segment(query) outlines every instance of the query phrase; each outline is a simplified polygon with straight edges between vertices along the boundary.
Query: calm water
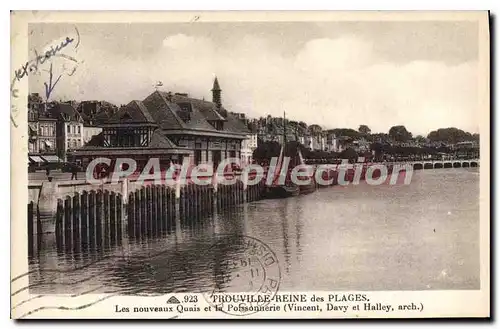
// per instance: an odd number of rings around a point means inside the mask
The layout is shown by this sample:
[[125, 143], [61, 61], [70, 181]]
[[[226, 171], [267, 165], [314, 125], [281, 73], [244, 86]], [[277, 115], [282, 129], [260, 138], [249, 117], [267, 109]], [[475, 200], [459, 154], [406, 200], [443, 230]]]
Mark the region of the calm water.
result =
[[[215, 277], [231, 276], [231, 267], [228, 263], [242, 253], [242, 239], [236, 238], [212, 248], [223, 237], [245, 235], [258, 238], [273, 250], [279, 260], [282, 280], [279, 291], [320, 290], [410, 290], [443, 289], [479, 289], [479, 174], [477, 168], [416, 171], [412, 183], [406, 186], [370, 186], [366, 185], [324, 188], [310, 195], [278, 200], [265, 200], [238, 206], [232, 210], [215, 216], [184, 221], [171, 231], [154, 238], [131, 239], [125, 236], [118, 245], [104, 250], [80, 253], [59, 253], [52, 247], [42, 248], [29, 267], [35, 271], [30, 277], [30, 284], [36, 284], [31, 291], [37, 293], [73, 293], [89, 291], [101, 292], [120, 291], [124, 293], [140, 288], [142, 293], [194, 292], [211, 290], [216, 284], [221, 289], [247, 291], [245, 280], [233, 280], [224, 287]], [[95, 263], [82, 269], [74, 269], [91, 263]]]

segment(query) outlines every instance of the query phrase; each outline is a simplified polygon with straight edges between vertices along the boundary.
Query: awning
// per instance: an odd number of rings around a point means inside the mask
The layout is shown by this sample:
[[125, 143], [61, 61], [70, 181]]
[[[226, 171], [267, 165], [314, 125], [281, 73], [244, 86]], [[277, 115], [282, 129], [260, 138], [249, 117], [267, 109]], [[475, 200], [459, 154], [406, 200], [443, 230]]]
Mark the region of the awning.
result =
[[30, 161], [37, 163], [41, 163], [45, 161], [39, 156], [29, 156]]
[[58, 157], [54, 155], [46, 155], [41, 157], [47, 162], [62, 162], [62, 160]]

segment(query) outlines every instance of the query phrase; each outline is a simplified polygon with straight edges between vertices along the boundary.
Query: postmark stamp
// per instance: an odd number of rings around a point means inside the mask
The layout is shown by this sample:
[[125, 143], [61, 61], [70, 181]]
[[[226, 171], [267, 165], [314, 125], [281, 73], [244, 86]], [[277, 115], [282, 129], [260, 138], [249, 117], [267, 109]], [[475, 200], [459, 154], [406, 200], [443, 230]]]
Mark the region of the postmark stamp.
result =
[[[249, 315], [266, 309], [279, 289], [281, 278], [281, 271], [279, 261], [273, 250], [266, 244], [257, 238], [244, 235], [225, 236], [220, 239], [209, 248], [208, 253], [211, 257], [210, 265], [214, 273], [214, 288], [204, 293], [203, 296], [215, 311], [220, 311], [230, 315], [241, 316]], [[228, 246], [235, 246], [239, 247], [229, 249]], [[221, 255], [229, 256], [222, 260]]]

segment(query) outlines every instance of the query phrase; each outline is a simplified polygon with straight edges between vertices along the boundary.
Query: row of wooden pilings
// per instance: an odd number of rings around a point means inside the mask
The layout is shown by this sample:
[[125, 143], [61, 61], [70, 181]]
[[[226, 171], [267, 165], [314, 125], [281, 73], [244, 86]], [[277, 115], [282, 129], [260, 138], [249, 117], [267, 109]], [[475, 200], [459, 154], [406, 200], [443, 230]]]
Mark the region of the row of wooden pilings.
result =
[[[163, 185], [148, 185], [129, 193], [127, 201], [121, 194], [104, 190], [76, 193], [65, 198], [57, 201], [55, 237], [58, 251], [74, 253], [90, 249], [101, 250], [121, 243], [122, 237], [127, 234], [129, 237], [156, 236], [175, 227], [176, 219], [187, 222], [191, 220], [212, 214], [242, 203], [260, 200], [263, 196], [264, 188], [264, 182], [244, 187], [242, 181], [238, 181], [234, 184], [228, 185], [220, 184], [216, 186], [187, 184], [179, 188]], [[28, 247], [29, 255], [33, 255], [40, 243], [40, 223], [38, 219], [36, 203], [31, 202], [28, 206]]]

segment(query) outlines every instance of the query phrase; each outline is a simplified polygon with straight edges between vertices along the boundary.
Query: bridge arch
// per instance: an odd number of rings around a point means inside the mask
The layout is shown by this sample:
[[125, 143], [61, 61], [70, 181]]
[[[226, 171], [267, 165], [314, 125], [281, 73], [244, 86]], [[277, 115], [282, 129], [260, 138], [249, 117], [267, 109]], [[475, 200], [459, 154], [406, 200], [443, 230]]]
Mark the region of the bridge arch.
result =
[[471, 163], [470, 161], [470, 167], [478, 167], [478, 163], [476, 161], [472, 161]]
[[463, 168], [467, 168], [470, 167], [470, 163], [468, 162], [463, 162], [462, 165]]
[[413, 165], [413, 169], [416, 170], [420, 170], [424, 169], [424, 167], [422, 163], [416, 163]]
[[454, 168], [461, 168], [462, 166], [463, 165], [459, 162], [454, 162], [453, 165]]
[[433, 164], [431, 163], [425, 163], [424, 165], [424, 169], [433, 169]]
[[445, 167], [443, 168], [453, 168], [453, 166], [451, 162], [445, 162], [443, 166]]
[[437, 169], [442, 169], [443, 167], [443, 163], [438, 162], [434, 164], [434, 168]]

